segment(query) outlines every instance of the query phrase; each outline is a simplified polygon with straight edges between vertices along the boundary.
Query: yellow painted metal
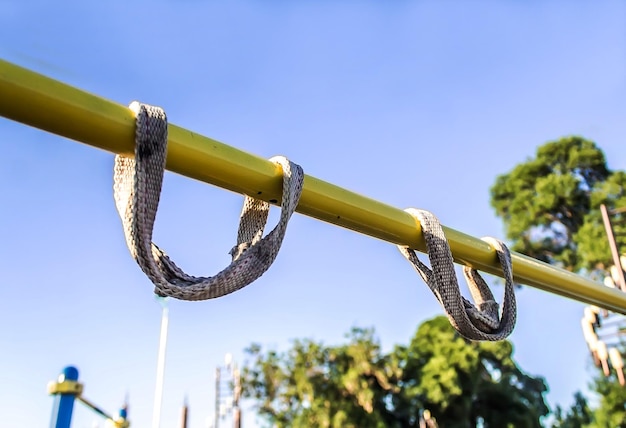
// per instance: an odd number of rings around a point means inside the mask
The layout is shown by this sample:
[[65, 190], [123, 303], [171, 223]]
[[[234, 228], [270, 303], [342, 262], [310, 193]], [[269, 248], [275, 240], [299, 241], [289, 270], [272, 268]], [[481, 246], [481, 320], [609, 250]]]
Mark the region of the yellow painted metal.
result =
[[72, 394], [78, 396], [82, 395], [83, 389], [83, 385], [77, 381], [67, 380], [67, 379], [60, 382], [50, 382], [48, 385], [48, 392], [50, 395], [67, 394]]
[[130, 426], [130, 421], [129, 421], [125, 419], [118, 419], [114, 420], [110, 419], [106, 419], [106, 427], [109, 428], [129, 428]]
[[[125, 106], [85, 92], [0, 59], [0, 115], [19, 122], [115, 153], [132, 154], [134, 145], [134, 114]], [[174, 125], [169, 124], [167, 170], [239, 193], [243, 193], [272, 202], [281, 200], [281, 169], [269, 161]], [[408, 214], [401, 210], [307, 175], [297, 212], [395, 244], [406, 244], [423, 252], [425, 247], [419, 224]], [[512, 256], [516, 281], [553, 293], [621, 313], [626, 315], [626, 294], [515, 252]], [[444, 228], [456, 261], [496, 275], [500, 274], [499, 265], [493, 249], [481, 240], [449, 228]]]

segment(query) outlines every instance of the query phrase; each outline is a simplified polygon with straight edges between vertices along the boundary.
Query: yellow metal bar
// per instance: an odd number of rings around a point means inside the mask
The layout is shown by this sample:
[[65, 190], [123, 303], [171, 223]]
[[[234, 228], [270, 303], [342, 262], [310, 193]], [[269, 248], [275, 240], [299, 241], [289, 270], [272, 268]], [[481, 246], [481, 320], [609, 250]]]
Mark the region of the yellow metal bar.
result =
[[[88, 93], [7, 62], [0, 60], [0, 115], [19, 122], [115, 153], [132, 154], [134, 145], [134, 115], [127, 107]], [[273, 163], [177, 126], [169, 124], [167, 169], [174, 172], [239, 193], [243, 193], [272, 202], [279, 201], [281, 193], [281, 172]], [[423, 251], [425, 246], [419, 225], [410, 215], [398, 209], [307, 175], [297, 212], [395, 244], [405, 244]], [[515, 279], [520, 283], [583, 302], [593, 304], [626, 315], [626, 294], [515, 252], [512, 256]], [[444, 228], [456, 261], [499, 276], [500, 270], [494, 250], [481, 240], [449, 228]]]

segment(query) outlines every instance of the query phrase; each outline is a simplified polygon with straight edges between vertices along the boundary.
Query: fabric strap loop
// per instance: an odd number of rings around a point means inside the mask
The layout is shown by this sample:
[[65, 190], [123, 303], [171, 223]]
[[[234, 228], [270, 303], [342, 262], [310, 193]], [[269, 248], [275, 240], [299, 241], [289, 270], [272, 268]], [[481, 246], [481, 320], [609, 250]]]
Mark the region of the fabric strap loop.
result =
[[454, 267], [454, 259], [440, 222], [433, 214], [427, 211], [410, 208], [405, 210], [420, 222], [426, 243], [431, 268], [429, 268], [417, 258], [415, 251], [407, 246], [398, 246], [399, 250], [413, 266], [427, 284], [445, 311], [453, 327], [464, 337], [471, 340], [484, 340], [493, 341], [502, 340], [509, 336], [514, 328], [516, 320], [516, 304], [510, 252], [504, 243], [494, 238], [481, 238], [494, 247], [502, 268], [505, 281], [505, 289], [501, 318], [499, 314], [499, 306], [485, 281], [475, 269], [465, 266], [463, 272], [476, 306], [461, 295]]
[[114, 197], [117, 210], [121, 218], [127, 244], [131, 254], [154, 285], [156, 294], [184, 300], [202, 300], [220, 297], [241, 289], [260, 277], [272, 264], [278, 253], [287, 229], [287, 224], [295, 210], [303, 188], [304, 174], [301, 167], [283, 157], [276, 157], [269, 159], [282, 168], [283, 188], [280, 217], [275, 228], [263, 237], [264, 228], [267, 222], [270, 207], [269, 203], [246, 196], [241, 213], [236, 245], [231, 249], [232, 263], [213, 277], [197, 277], [186, 274], [172, 261], [162, 249], [152, 242], [153, 229], [163, 181], [167, 149], [167, 119], [164, 111], [158, 107], [134, 102], [128, 107], [136, 113], [135, 158], [119, 155], [115, 157], [114, 174]]

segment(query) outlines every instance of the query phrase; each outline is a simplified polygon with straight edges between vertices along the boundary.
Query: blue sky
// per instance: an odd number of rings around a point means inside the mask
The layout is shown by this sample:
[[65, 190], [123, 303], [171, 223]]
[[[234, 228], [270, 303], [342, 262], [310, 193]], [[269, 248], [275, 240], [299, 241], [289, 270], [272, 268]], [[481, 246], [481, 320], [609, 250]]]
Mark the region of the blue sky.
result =
[[[171, 122], [266, 158], [283, 154], [303, 166], [306, 173], [401, 208], [416, 207], [432, 210], [446, 225], [474, 236], [503, 236], [503, 227], [489, 206], [489, 189], [496, 177], [533, 154], [537, 146], [565, 135], [576, 134], [595, 140], [606, 153], [611, 169], [625, 169], [626, 101], [626, 5], [618, 1], [470, 1], [249, 1], [57, 2], [0, 0], [0, 57], [123, 104], [136, 100], [164, 107]], [[133, 425], [150, 427], [161, 309], [152, 296], [152, 287], [129, 256], [112, 199], [113, 155], [0, 118], [1, 269], [3, 297], [0, 306], [0, 412], [5, 426], [45, 427], [51, 415], [52, 399], [46, 395], [46, 385], [66, 364], [76, 364], [86, 385], [85, 396], [112, 412], [129, 392]], [[256, 284], [214, 302], [170, 302], [170, 330], [162, 426], [175, 426], [185, 394], [190, 404], [190, 428], [202, 428], [212, 413], [214, 370], [228, 351], [242, 364], [244, 348], [254, 341], [283, 350], [295, 337], [312, 337], [333, 345], [353, 325], [375, 327], [385, 349], [407, 342], [419, 323], [442, 312], [427, 288], [392, 245], [295, 214], [275, 265]], [[228, 263], [235, 236], [242, 196], [167, 173], [154, 238], [189, 273], [212, 275]], [[518, 293], [518, 324], [512, 337], [517, 361], [526, 371], [548, 378], [550, 404], [569, 404], [574, 390], [585, 388], [592, 370], [580, 329], [581, 304], [526, 287]], [[92, 427], [96, 418], [79, 406], [73, 427]], [[248, 410], [245, 427], [256, 427], [254, 415]]]

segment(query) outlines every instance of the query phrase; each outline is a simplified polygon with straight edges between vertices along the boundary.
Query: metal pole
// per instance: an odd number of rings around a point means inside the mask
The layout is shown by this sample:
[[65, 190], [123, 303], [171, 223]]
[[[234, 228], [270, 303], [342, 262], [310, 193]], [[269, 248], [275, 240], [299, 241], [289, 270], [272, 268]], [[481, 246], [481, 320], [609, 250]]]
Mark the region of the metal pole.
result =
[[126, 427], [130, 425], [129, 421], [128, 420], [128, 402], [126, 401], [122, 408], [121, 408], [119, 412], [118, 425], [122, 424], [124, 424], [120, 426]]
[[614, 264], [616, 268], [618, 273], [619, 287], [622, 291], [626, 291], [626, 280], [624, 275], [624, 271], [621, 265], [620, 256], [619, 250], [616, 242], [612, 225], [607, 208], [603, 203], [600, 207], [605, 229], [607, 234], [607, 237], [611, 252]]
[[233, 424], [234, 428], [241, 428], [241, 410], [239, 404], [241, 392], [241, 379], [240, 372], [237, 366], [234, 364], [233, 373], [234, 382], [233, 399], [234, 403], [233, 420]]
[[159, 428], [160, 424], [162, 401], [166, 352], [168, 327], [168, 314], [167, 299], [159, 299], [162, 306], [162, 312], [160, 334], [160, 341], [157, 366], [157, 371], [154, 402], [152, 428]]
[[103, 417], [107, 422], [107, 426], [113, 426], [117, 428], [127, 428], [131, 425], [127, 418], [128, 416], [128, 407], [127, 403], [119, 410], [117, 419], [115, 418], [102, 409], [97, 406], [93, 403], [80, 395], [75, 398], [83, 403], [87, 407], [93, 411], [97, 414]]
[[234, 410], [233, 419], [234, 424], [234, 428], [241, 428], [241, 409], [238, 407], [237, 406]]
[[102, 409], [100, 408], [90, 401], [83, 397], [77, 397], [77, 401], [78, 400], [83, 403], [86, 407], [90, 408], [93, 412], [101, 416], [106, 420], [115, 421], [115, 418]]
[[[88, 93], [0, 59], [0, 115], [16, 121], [115, 153], [132, 154], [134, 150], [135, 119], [131, 110], [122, 105]], [[281, 168], [266, 160], [169, 123], [167, 169], [192, 178], [267, 201], [280, 201], [282, 185]], [[427, 250], [419, 222], [404, 211], [307, 175], [297, 212], [395, 244], [407, 245], [421, 251]], [[517, 282], [626, 315], [626, 293], [606, 287], [583, 277], [518, 253], [512, 252], [514, 278]], [[501, 277], [502, 271], [494, 249], [484, 241], [455, 230], [444, 227], [455, 261]]]
[[220, 405], [220, 394], [221, 376], [221, 372], [219, 367], [217, 367], [216, 370], [215, 393], [215, 409], [214, 428], [219, 428]]
[[[70, 428], [76, 394], [72, 392], [57, 392], [56, 394], [51, 421], [51, 428]], [[64, 368], [59, 377], [56, 385], [61, 385], [67, 382], [72, 383], [77, 383], [79, 374], [77, 368], [69, 366]]]
[[187, 400], [186, 397], [182, 408], [181, 417], [181, 428], [187, 428], [188, 426], [188, 407]]

